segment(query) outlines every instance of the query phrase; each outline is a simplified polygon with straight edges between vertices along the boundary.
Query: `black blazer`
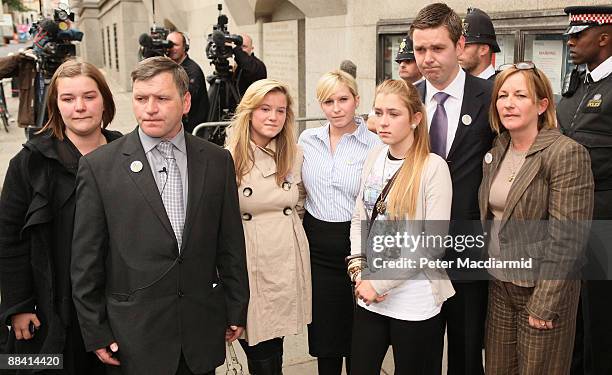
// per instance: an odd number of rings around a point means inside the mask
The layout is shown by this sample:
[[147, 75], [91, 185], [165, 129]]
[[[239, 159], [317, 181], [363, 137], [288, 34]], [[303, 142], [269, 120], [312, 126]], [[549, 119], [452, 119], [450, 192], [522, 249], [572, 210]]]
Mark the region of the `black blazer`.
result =
[[[171, 374], [175, 372], [182, 351], [188, 366], [195, 374], [212, 371], [225, 360], [224, 334], [228, 325], [245, 326], [249, 292], [246, 266], [244, 238], [239, 209], [233, 161], [227, 150], [185, 133], [188, 163], [188, 204], [182, 246], [179, 254], [176, 240], [136, 130], [123, 138], [92, 153], [81, 159], [77, 179], [77, 198], [72, 258], [72, 274], [73, 294], [86, 348], [92, 350], [108, 346], [113, 340], [118, 342], [122, 374]], [[143, 164], [141, 171], [130, 167], [135, 160]]]
[[[492, 82], [478, 78], [466, 73], [464, 91], [458, 127], [452, 144], [446, 159], [448, 164], [453, 185], [453, 193], [451, 211], [451, 220], [455, 221], [448, 230], [452, 234], [477, 234], [483, 231], [478, 221], [480, 217], [478, 198], [478, 192], [482, 177], [482, 161], [485, 155], [491, 148], [494, 137], [488, 118], [490, 104], [492, 92]], [[424, 103], [426, 96], [426, 84], [424, 80], [416, 86]], [[460, 254], [474, 258], [483, 256], [482, 249], [475, 249], [476, 254], [464, 251]], [[445, 259], [454, 260], [460, 253], [448, 248]], [[474, 277], [472, 273], [467, 276], [456, 274], [449, 270], [449, 275], [454, 279], [466, 278], [470, 279]], [[471, 122], [468, 126], [462, 122], [463, 115], [470, 115]]]
[[[1, 293], [0, 314], [0, 332], [6, 324], [10, 324], [12, 316], [19, 313], [35, 313], [42, 324], [32, 340], [16, 340], [12, 331], [6, 349], [6, 353], [64, 353], [64, 368], [69, 369], [71, 360], [85, 355], [84, 349], [76, 343], [65, 348], [67, 327], [78, 325], [72, 301], [70, 283], [70, 250], [72, 241], [78, 156], [75, 148], [65, 136], [62, 141], [46, 132], [30, 139], [19, 153], [10, 160], [0, 199], [0, 286]], [[109, 143], [122, 136], [119, 132], [102, 129], [102, 133]]]
[[[482, 161], [486, 153], [491, 149], [494, 135], [489, 124], [488, 116], [491, 98], [492, 82], [478, 78], [466, 73], [464, 92], [458, 127], [450, 150], [446, 159], [450, 171], [453, 184], [453, 194], [451, 214], [451, 219], [460, 219], [479, 220], [478, 190], [482, 179]], [[421, 95], [421, 99], [425, 102], [426, 94], [426, 84], [423, 80], [416, 87]], [[467, 125], [463, 124], [461, 118], [468, 114], [471, 118], [471, 124]]]

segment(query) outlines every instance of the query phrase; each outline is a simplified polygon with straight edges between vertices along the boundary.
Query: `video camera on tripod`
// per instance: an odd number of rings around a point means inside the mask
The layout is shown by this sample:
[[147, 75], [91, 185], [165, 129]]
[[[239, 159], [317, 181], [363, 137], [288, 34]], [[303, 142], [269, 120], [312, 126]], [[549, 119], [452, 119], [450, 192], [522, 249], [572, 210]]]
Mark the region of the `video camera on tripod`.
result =
[[81, 41], [84, 34], [79, 30], [70, 27], [70, 22], [74, 22], [74, 15], [65, 4], [59, 4], [58, 8], [54, 10], [53, 18], [43, 19], [32, 24], [30, 32], [34, 39], [33, 50], [38, 59], [40, 67], [40, 71], [44, 77], [50, 79], [59, 65], [68, 58], [76, 55], [76, 47], [73, 41]]
[[[217, 20], [217, 24], [213, 26], [213, 31], [207, 38], [206, 55], [215, 69], [212, 75], [206, 78], [210, 85], [209, 92], [209, 99], [210, 107], [207, 121], [210, 122], [230, 120], [234, 114], [236, 106], [240, 101], [240, 95], [229, 64], [228, 58], [232, 57], [234, 48], [226, 43], [232, 43], [236, 46], [240, 46], [244, 43], [241, 35], [230, 34], [227, 28], [228, 21], [228, 17], [222, 13], [222, 5], [218, 4], [219, 15]], [[212, 128], [207, 128], [204, 136], [210, 141], [219, 145], [223, 145], [225, 140], [225, 127], [220, 126]]]
[[53, 12], [53, 18], [42, 18], [42, 3], [41, 6], [41, 20], [32, 24], [29, 34], [33, 35], [33, 46], [32, 50], [37, 60], [37, 74], [35, 82], [35, 109], [36, 123], [34, 129], [28, 129], [28, 138], [35, 131], [46, 123], [48, 117], [46, 109], [48, 86], [53, 75], [57, 69], [65, 60], [76, 55], [76, 46], [73, 42], [82, 40], [84, 33], [75, 28], [71, 28], [71, 22], [74, 22], [75, 16], [68, 6], [62, 3]]
[[207, 36], [206, 56], [215, 67], [216, 72], [220, 74], [225, 73], [230, 71], [228, 58], [233, 56], [233, 47], [226, 44], [229, 43], [233, 43], [237, 46], [241, 46], [243, 44], [243, 40], [240, 35], [230, 34], [227, 28], [228, 18], [226, 15], [222, 14], [222, 5], [218, 4], [219, 15], [217, 20], [217, 24], [213, 26], [213, 32]]
[[166, 28], [153, 24], [150, 29], [150, 33], [148, 34], [144, 33], [140, 35], [139, 40], [140, 47], [139, 52], [139, 61], [150, 57], [159, 56], [165, 56], [167, 52], [173, 45], [172, 41], [166, 40], [166, 39], [170, 31]]

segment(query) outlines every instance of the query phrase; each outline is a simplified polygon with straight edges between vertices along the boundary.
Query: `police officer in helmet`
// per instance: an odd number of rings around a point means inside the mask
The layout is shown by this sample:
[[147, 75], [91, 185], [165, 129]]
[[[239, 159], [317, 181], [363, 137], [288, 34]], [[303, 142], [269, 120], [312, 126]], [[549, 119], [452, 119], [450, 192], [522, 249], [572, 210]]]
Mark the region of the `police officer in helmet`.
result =
[[496, 39], [496, 34], [491, 20], [487, 13], [477, 8], [468, 8], [468, 12], [464, 20], [465, 47], [463, 52], [459, 58], [460, 65], [469, 73], [480, 78], [493, 80], [495, 76], [495, 70], [492, 64], [493, 53], [499, 53], [500, 49]]
[[400, 78], [404, 79], [408, 83], [415, 84], [423, 80], [422, 75], [417, 66], [414, 54], [412, 41], [408, 35], [402, 39], [395, 60], [399, 65], [398, 71]]
[[564, 10], [570, 17], [570, 25], [565, 33], [568, 37], [569, 56], [576, 66], [584, 65], [586, 69], [574, 69], [569, 83], [557, 108], [557, 114], [559, 125], [563, 133], [585, 146], [589, 152], [595, 184], [593, 222], [587, 255], [587, 264], [583, 272], [583, 282], [581, 294], [581, 310], [578, 315], [576, 341], [572, 366], [572, 375], [584, 374], [591, 375], [612, 374], [612, 321], [609, 316], [612, 311], [611, 278], [612, 270], [609, 265], [610, 252], [607, 248], [612, 241], [612, 209], [612, 6], [571, 6]]

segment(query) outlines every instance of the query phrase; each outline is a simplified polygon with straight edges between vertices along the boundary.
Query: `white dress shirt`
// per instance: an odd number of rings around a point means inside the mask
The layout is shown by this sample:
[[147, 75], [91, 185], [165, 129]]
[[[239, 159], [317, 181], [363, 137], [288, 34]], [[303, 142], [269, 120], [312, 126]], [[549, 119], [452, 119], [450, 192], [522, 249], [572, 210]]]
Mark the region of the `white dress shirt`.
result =
[[612, 73], [612, 56], [609, 56], [604, 62], [597, 66], [594, 70], [589, 72], [588, 67], [587, 68], [587, 73], [589, 73], [594, 82], [597, 82], [607, 77], [608, 76]]
[[302, 180], [307, 193], [305, 204], [305, 210], [314, 217], [320, 220], [330, 222], [342, 222], [351, 221], [359, 188], [361, 174], [364, 162], [370, 150], [375, 146], [381, 143], [379, 137], [367, 129], [367, 125], [361, 117], [354, 117], [358, 128], [352, 133], [344, 134], [336, 146], [335, 152], [331, 154], [329, 130], [330, 126], [328, 121], [324, 127], [306, 129], [301, 133], [298, 143], [302, 146], [304, 153], [304, 159], [302, 169]]
[[447, 156], [452, 145], [458, 126], [463, 99], [466, 74], [461, 67], [455, 79], [443, 90], [439, 90], [433, 86], [430, 82], [426, 80], [426, 92], [425, 105], [427, 113], [427, 117], [428, 129], [431, 125], [431, 122], [437, 106], [437, 102], [432, 98], [435, 94], [441, 91], [449, 95], [444, 105], [448, 121], [448, 126], [446, 148], [446, 154]]
[[495, 74], [495, 68], [491, 65], [489, 65], [485, 70], [480, 73], [477, 77], [480, 78], [487, 80], [488, 79]]

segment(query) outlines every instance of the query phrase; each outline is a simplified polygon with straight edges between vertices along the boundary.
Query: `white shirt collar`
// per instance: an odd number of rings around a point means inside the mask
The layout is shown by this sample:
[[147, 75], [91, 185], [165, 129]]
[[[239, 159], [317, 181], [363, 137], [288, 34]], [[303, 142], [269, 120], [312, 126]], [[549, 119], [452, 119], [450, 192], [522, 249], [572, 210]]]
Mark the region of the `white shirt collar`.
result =
[[426, 103], [430, 102], [435, 94], [442, 91], [454, 98], [460, 100], [462, 99], [465, 82], [466, 74], [463, 69], [459, 68], [459, 72], [451, 83], [447, 87], [442, 90], [439, 90], [433, 86], [430, 82], [426, 80]]
[[489, 65], [486, 69], [477, 76], [479, 78], [485, 79], [485, 80], [489, 78], [495, 74], [495, 68], [491, 65]]
[[[138, 132], [141, 143], [146, 154], [158, 145], [163, 139], [159, 138], [152, 137], [143, 132], [140, 126], [138, 128]], [[181, 130], [173, 138], [169, 140], [178, 150], [185, 154], [186, 154], [186, 145], [184, 129], [181, 123]]]
[[612, 56], [610, 56], [602, 63], [598, 66], [592, 71], [589, 71], [587, 66], [587, 73], [590, 73], [591, 77], [595, 83], [605, 78], [611, 74], [612, 72]]
[[[355, 115], [354, 119], [357, 126], [356, 130], [351, 133], [345, 134], [349, 137], [353, 137], [363, 144], [368, 145], [368, 132], [367, 125], [361, 116]], [[320, 127], [315, 134], [318, 138], [325, 142], [329, 142], [329, 130], [331, 125], [328, 120], [325, 126]]]

